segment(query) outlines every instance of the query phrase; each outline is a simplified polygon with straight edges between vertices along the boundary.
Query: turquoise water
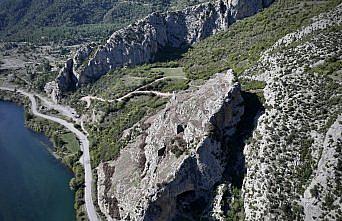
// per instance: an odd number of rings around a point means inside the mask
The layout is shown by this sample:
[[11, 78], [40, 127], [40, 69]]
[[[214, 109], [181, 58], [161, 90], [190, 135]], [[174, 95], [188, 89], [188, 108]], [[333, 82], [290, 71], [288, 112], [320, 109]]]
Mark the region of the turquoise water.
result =
[[75, 220], [75, 212], [73, 208], [74, 198], [74, 194], [69, 187], [69, 181], [72, 177], [72, 173], [52, 156], [47, 149], [47, 138], [41, 135], [39, 135], [24, 127], [24, 119], [23, 108], [12, 103], [0, 101], [0, 221], [68, 221]]

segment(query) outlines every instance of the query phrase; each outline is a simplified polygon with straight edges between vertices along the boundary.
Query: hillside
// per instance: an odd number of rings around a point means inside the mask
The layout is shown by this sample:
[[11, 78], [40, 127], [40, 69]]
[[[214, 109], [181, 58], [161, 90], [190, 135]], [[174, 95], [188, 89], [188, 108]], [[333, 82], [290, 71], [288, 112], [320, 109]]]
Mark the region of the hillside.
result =
[[[87, 134], [94, 182], [94, 202], [97, 214], [103, 220], [214, 220], [223, 221], [252, 220], [341, 220], [342, 202], [341, 194], [342, 158], [341, 150], [342, 130], [341, 87], [342, 75], [342, 0], [307, 1], [303, 0], [269, 1], [228, 0], [201, 4], [175, 12], [161, 12], [153, 13], [107, 36], [107, 41], [96, 44], [83, 44], [58, 57], [66, 62], [51, 74], [48, 61], [40, 65], [35, 74], [25, 71], [26, 67], [4, 70], [0, 78], [0, 82], [33, 91], [43, 96], [48, 96], [61, 107], [74, 107], [72, 120]], [[78, 185], [75, 205], [79, 219], [86, 217], [83, 187]], [[3, 51], [7, 60], [13, 51], [34, 54], [37, 48], [19, 45]], [[66, 115], [41, 101], [41, 109], [48, 114], [69, 119]], [[82, 177], [78, 170], [77, 183], [82, 182]], [[36, 128], [43, 128], [44, 124], [35, 123]]]
[[[178, 9], [190, 5], [199, 3], [198, 1], [186, 0], [176, 0], [164, 1], [160, 0], [138, 1], [130, 1], [112, 0], [96, 1], [92, 0], [82, 1], [73, 0], [69, 1], [61, 0], [52, 1], [48, 0], [2, 0], [0, 3], [0, 39], [7, 40], [21, 40], [42, 41], [41, 37], [43, 36], [49, 40], [61, 40], [70, 39], [78, 37], [98, 37], [98, 35], [104, 37], [109, 35], [112, 31], [122, 27], [125, 25], [154, 11], [164, 11], [170, 9]], [[99, 29], [109, 29], [105, 32]], [[78, 27], [76, 30], [69, 27]]]

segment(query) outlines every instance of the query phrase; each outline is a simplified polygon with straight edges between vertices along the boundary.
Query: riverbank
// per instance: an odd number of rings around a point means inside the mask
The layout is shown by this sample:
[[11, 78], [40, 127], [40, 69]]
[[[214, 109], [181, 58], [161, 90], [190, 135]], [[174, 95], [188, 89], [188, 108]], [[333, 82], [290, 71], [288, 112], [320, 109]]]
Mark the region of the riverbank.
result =
[[57, 221], [61, 220], [72, 221], [76, 219], [75, 211], [73, 207], [74, 201], [74, 193], [69, 186], [69, 182], [73, 175], [67, 167], [61, 163], [50, 153], [52, 146], [47, 137], [41, 134], [36, 133], [25, 126], [24, 112], [24, 108], [12, 102], [0, 101], [0, 173], [2, 178], [0, 180], [0, 220], [11, 220], [44, 221], [46, 220]]
[[75, 192], [74, 208], [76, 211], [76, 216], [77, 220], [87, 220], [87, 216], [85, 207], [84, 192], [85, 187], [84, 170], [79, 160], [82, 154], [78, 143], [78, 151], [74, 152], [67, 148], [68, 144], [62, 137], [69, 132], [66, 128], [59, 124], [40, 117], [35, 116], [32, 112], [30, 105], [30, 101], [25, 96], [21, 96], [18, 92], [3, 91], [3, 89], [0, 94], [0, 100], [9, 101], [24, 106], [24, 112], [25, 126], [31, 129], [36, 132], [44, 134], [45, 136], [49, 138], [53, 145], [53, 152], [55, 157], [56, 157], [73, 172], [74, 176], [70, 181], [70, 186]]

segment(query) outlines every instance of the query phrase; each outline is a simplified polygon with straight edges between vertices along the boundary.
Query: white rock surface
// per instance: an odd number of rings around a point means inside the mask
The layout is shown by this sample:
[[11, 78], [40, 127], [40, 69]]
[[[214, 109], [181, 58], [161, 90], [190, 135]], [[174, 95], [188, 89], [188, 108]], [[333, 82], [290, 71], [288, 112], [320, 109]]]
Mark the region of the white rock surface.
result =
[[[310, 25], [286, 36], [278, 41], [275, 45], [265, 52], [257, 64], [243, 74], [245, 78], [263, 81], [267, 84], [264, 90], [266, 111], [259, 119], [257, 128], [253, 135], [253, 140], [245, 149], [246, 163], [248, 168], [243, 187], [244, 205], [246, 220], [337, 220], [341, 219], [341, 199], [339, 187], [341, 180], [341, 146], [341, 105], [337, 101], [341, 99], [341, 78], [335, 78], [318, 74], [308, 68], [327, 63], [328, 58], [341, 59], [342, 51], [341, 29], [326, 30], [333, 26], [337, 27], [341, 24], [342, 4], [333, 10], [316, 17]], [[313, 190], [318, 185], [317, 191]]]
[[98, 199], [101, 210], [109, 220], [171, 220], [175, 218], [186, 217], [192, 220], [196, 220], [186, 208], [190, 208], [196, 202], [203, 204], [214, 197], [212, 193], [216, 183], [221, 180], [225, 164], [225, 156], [224, 152], [225, 144], [234, 130], [243, 112], [242, 98], [240, 94], [240, 86], [233, 82], [234, 75], [230, 72], [218, 74], [215, 78], [210, 80], [197, 91], [178, 94], [172, 99], [165, 109], [149, 120], [150, 126], [144, 133], [131, 142], [122, 150], [117, 160], [99, 165], [98, 170]]

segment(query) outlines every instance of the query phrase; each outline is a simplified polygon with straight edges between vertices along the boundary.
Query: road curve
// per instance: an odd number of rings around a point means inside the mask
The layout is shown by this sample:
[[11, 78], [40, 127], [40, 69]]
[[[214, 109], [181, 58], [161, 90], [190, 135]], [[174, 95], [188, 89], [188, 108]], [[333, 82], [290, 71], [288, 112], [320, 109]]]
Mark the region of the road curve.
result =
[[85, 107], [89, 108], [91, 104], [91, 100], [98, 100], [103, 102], [107, 102], [111, 103], [115, 101], [122, 101], [135, 95], [153, 95], [163, 97], [169, 97], [173, 95], [172, 93], [165, 93], [157, 91], [145, 90], [147, 87], [153, 85], [153, 84], [166, 79], [181, 79], [185, 80], [188, 78], [180, 76], [167, 76], [165, 77], [159, 78], [145, 85], [143, 85], [134, 90], [130, 92], [129, 92], [121, 97], [114, 99], [109, 100], [101, 98], [102, 97], [90, 96], [90, 95], [82, 97], [80, 100], [85, 101], [87, 106]]
[[173, 93], [169, 93], [167, 92], [165, 93], [157, 91], [133, 91], [121, 97], [114, 100], [107, 100], [99, 97], [93, 96], [86, 96], [81, 98], [81, 100], [86, 102], [86, 107], [89, 108], [91, 104], [91, 100], [99, 100], [99, 101], [112, 103], [112, 102], [116, 101], [120, 102], [132, 97], [136, 95], [153, 95], [161, 97], [169, 97], [173, 95]]
[[[73, 133], [74, 133], [80, 142], [80, 147], [83, 152], [81, 159], [81, 163], [83, 164], [85, 173], [85, 202], [87, 214], [90, 221], [98, 221], [99, 219], [96, 213], [92, 197], [92, 173], [90, 160], [89, 147], [89, 141], [86, 135], [84, 134], [75, 127], [73, 123], [70, 123], [62, 119], [56, 117], [43, 114], [38, 112], [37, 107], [36, 98], [35, 100], [34, 94], [29, 93], [19, 89], [15, 91], [29, 98], [31, 102], [31, 109], [33, 114], [39, 117], [61, 124]], [[4, 87], [0, 87], [0, 90], [4, 90], [14, 92], [15, 90], [11, 88]]]

